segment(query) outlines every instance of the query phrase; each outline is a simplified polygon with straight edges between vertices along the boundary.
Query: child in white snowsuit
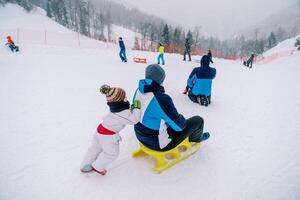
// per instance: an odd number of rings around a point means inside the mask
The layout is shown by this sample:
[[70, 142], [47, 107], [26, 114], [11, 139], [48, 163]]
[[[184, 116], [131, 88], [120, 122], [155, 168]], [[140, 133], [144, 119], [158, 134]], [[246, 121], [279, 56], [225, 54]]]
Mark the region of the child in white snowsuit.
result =
[[124, 90], [120, 88], [116, 87], [111, 87], [107, 85], [102, 85], [99, 91], [106, 96], [107, 103], [111, 111], [103, 118], [103, 122], [99, 125], [95, 134], [92, 140], [92, 143], [87, 152], [82, 163], [81, 172], [85, 173], [94, 171], [104, 176], [107, 172], [106, 167], [112, 162], [116, 159], [119, 154], [119, 143], [121, 139], [119, 132], [127, 125], [133, 125], [140, 121], [140, 101], [135, 101], [131, 107], [129, 103], [126, 99], [126, 94]]

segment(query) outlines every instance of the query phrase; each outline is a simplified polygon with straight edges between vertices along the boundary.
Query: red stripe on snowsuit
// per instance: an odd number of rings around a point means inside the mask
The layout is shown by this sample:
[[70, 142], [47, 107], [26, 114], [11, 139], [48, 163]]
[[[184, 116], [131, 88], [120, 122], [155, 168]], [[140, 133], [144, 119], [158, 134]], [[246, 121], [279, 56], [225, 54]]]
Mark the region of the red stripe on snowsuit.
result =
[[108, 135], [113, 135], [116, 133], [112, 131], [111, 130], [107, 129], [106, 128], [101, 125], [103, 124], [100, 124], [97, 129], [97, 131], [99, 134]]

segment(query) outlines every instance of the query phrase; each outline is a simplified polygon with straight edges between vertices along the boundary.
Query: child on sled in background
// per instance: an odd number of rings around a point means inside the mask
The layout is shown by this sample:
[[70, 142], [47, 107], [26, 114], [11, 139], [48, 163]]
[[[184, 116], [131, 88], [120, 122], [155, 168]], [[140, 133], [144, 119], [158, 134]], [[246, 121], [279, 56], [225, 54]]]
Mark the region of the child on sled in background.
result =
[[133, 125], [140, 121], [140, 101], [134, 101], [133, 105], [130, 105], [126, 98], [126, 94], [124, 90], [118, 87], [111, 87], [107, 85], [102, 85], [99, 91], [106, 96], [107, 104], [110, 110], [104, 117], [102, 123], [100, 123], [95, 134], [94, 134], [91, 145], [88, 150], [85, 156], [81, 166], [81, 172], [86, 173], [94, 171], [104, 176], [107, 172], [106, 167], [112, 162], [116, 159], [119, 154], [119, 143], [121, 140], [119, 133], [126, 125]]
[[19, 47], [15, 45], [15, 44], [11, 36], [7, 36], [7, 41], [6, 46], [7, 44], [13, 53], [14, 51], [17, 52], [19, 51]]

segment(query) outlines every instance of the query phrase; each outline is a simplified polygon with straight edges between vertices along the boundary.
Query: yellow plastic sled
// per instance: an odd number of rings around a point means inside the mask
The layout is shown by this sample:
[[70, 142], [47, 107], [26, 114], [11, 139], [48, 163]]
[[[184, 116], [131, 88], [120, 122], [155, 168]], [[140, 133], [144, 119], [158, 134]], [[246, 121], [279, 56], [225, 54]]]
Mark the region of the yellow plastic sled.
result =
[[139, 146], [140, 145], [139, 149], [133, 152], [132, 155], [134, 157], [145, 156], [147, 155], [152, 157], [156, 160], [156, 164], [154, 165], [153, 170], [158, 173], [160, 173], [171, 167], [175, 165], [181, 161], [187, 158], [191, 155], [195, 153], [200, 147], [200, 143], [190, 143], [187, 137], [183, 142], [173, 149], [166, 151], [162, 152], [153, 150], [148, 148], [142, 144], [140, 142]]

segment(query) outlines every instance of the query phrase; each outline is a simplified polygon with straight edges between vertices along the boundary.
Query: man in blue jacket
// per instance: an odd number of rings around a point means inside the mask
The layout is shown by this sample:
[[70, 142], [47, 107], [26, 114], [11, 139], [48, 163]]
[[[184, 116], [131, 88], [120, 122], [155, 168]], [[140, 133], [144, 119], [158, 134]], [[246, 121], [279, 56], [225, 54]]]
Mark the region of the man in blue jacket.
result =
[[122, 61], [123, 62], [127, 62], [126, 54], [125, 49], [126, 51], [125, 46], [125, 45], [122, 39], [122, 37], [119, 37], [119, 44], [120, 50], [119, 55]]
[[189, 137], [189, 141], [194, 142], [200, 142], [207, 139], [209, 136], [209, 132], [203, 133], [204, 120], [199, 116], [192, 117], [186, 120], [183, 115], [177, 112], [177, 111], [170, 96], [166, 94], [163, 86], [161, 85], [165, 78], [165, 71], [157, 63], [147, 66], [145, 75], [146, 79], [139, 80], [139, 86], [134, 95], [134, 100], [139, 100], [141, 103], [141, 118], [139, 123], [137, 123], [134, 127], [137, 139], [143, 144], [149, 148], [160, 151], [166, 151], [172, 149], [182, 142], [185, 138]]
[[209, 66], [211, 60], [210, 56], [206, 55], [204, 55], [201, 60], [201, 66], [199, 67], [194, 68], [189, 77], [187, 81], [187, 85], [185, 91], [182, 93], [184, 94], [188, 93], [189, 98], [194, 102], [206, 106], [211, 103], [211, 98], [212, 80], [215, 78], [216, 74], [216, 69]]

